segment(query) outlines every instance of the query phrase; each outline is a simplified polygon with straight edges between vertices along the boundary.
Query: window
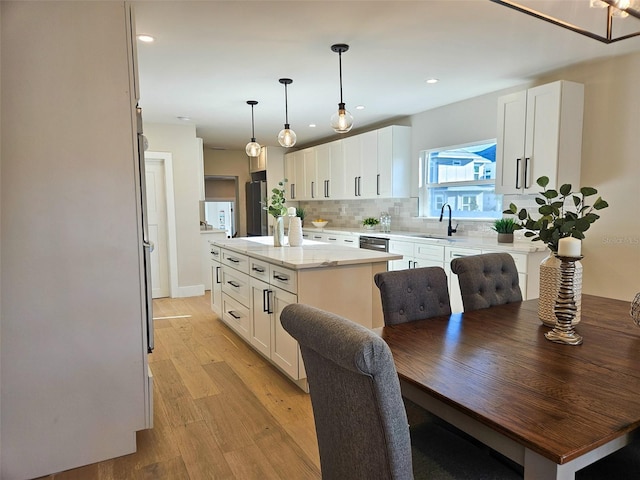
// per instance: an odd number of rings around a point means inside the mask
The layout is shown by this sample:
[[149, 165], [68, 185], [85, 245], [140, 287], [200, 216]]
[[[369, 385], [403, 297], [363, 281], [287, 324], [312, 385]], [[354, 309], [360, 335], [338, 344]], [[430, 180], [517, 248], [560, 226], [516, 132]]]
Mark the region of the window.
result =
[[451, 207], [453, 216], [460, 219], [487, 219], [500, 218], [502, 210], [502, 196], [495, 193], [496, 153], [496, 140], [491, 140], [464, 145], [430, 150], [421, 152], [420, 160], [421, 176], [420, 182], [421, 216], [439, 217], [443, 206], [448, 203]]

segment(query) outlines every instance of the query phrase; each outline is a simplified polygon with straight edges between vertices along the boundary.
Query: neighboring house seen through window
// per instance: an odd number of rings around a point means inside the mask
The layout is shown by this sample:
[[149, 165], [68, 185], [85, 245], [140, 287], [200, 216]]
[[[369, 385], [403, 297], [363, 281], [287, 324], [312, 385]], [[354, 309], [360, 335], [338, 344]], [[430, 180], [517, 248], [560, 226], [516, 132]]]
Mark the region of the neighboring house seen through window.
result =
[[496, 140], [490, 140], [470, 144], [423, 151], [420, 160], [421, 175], [420, 184], [421, 216], [438, 217], [444, 204], [451, 205], [453, 216], [460, 219], [487, 219], [500, 218], [502, 210], [502, 196], [495, 193], [496, 156]]

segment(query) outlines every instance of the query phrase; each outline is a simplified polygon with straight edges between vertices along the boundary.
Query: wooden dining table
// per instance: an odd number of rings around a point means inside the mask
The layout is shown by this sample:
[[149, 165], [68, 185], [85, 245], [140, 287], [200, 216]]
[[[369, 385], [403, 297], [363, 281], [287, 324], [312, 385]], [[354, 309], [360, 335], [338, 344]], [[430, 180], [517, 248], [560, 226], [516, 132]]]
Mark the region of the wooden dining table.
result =
[[401, 383], [403, 395], [524, 467], [524, 478], [534, 480], [547, 479], [574, 480], [576, 471], [627, 445], [640, 425], [640, 329], [631, 320], [629, 302], [583, 294], [581, 322], [575, 328], [584, 338], [583, 344], [575, 346], [550, 342], [543, 334], [550, 329], [542, 324], [537, 315], [537, 299], [379, 328], [378, 332], [390, 347]]

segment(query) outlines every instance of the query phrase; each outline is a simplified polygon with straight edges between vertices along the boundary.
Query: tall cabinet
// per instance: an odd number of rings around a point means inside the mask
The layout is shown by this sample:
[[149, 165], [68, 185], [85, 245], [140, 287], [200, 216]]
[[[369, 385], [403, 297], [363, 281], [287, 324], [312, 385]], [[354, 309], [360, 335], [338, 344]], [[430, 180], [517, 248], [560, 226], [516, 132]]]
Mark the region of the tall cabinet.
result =
[[557, 81], [505, 96], [499, 97], [496, 158], [496, 193], [515, 194], [537, 193], [540, 189], [535, 180], [541, 176], [549, 177], [549, 188], [556, 188], [565, 183], [569, 183], [575, 186], [579, 184], [580, 178], [584, 94], [584, 85], [566, 81]]
[[[2, 300], [1, 455], [0, 478], [7, 480], [40, 477], [136, 451], [136, 431], [147, 427], [152, 403], [147, 357], [140, 179], [137, 157], [135, 43], [130, 7], [124, 2], [0, 2], [2, 45], [2, 189], [1, 296]], [[24, 31], [37, 31], [46, 42], [24, 42]], [[37, 133], [37, 141], [25, 133], [25, 126]]]

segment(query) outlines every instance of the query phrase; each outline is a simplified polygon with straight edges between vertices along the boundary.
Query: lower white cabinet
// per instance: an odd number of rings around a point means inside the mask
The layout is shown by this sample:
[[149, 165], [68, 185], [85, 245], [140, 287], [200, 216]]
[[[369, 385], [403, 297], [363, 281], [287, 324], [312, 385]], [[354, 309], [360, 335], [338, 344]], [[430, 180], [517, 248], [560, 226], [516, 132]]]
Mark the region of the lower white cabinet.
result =
[[271, 262], [261, 257], [257, 258], [217, 245], [219, 252], [211, 254], [212, 298], [211, 305], [223, 322], [303, 389], [307, 392], [306, 373], [298, 344], [283, 328], [280, 322], [281, 311], [290, 303], [302, 303], [346, 317], [368, 328], [377, 328], [383, 325], [382, 311], [379, 294], [373, 283], [374, 274], [387, 270], [387, 262], [380, 262], [296, 269], [283, 266], [276, 256]]
[[418, 242], [391, 240], [389, 244], [389, 252], [403, 255], [403, 259], [389, 262], [389, 270], [398, 270], [436, 266], [443, 267], [444, 250], [444, 246]]
[[300, 366], [298, 346], [296, 341], [282, 327], [280, 323], [280, 314], [285, 306], [297, 302], [297, 296], [256, 278], [250, 278], [251, 292], [251, 318], [250, 341], [251, 345], [295, 380], [300, 379]]
[[220, 318], [222, 315], [222, 267], [220, 261], [220, 247], [210, 244], [210, 259], [209, 263], [210, 267], [211, 299], [210, 297], [211, 304], [211, 308]]
[[350, 234], [338, 234], [327, 232], [323, 232], [319, 231], [317, 232], [310, 230], [305, 230], [303, 233], [303, 238], [311, 240], [356, 248], [359, 248], [359, 236]]

